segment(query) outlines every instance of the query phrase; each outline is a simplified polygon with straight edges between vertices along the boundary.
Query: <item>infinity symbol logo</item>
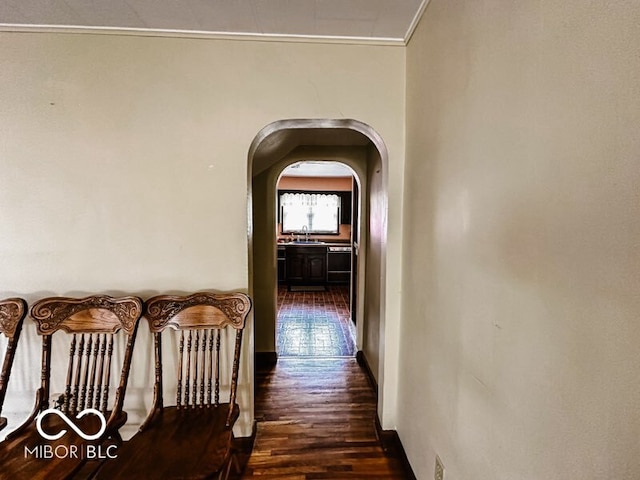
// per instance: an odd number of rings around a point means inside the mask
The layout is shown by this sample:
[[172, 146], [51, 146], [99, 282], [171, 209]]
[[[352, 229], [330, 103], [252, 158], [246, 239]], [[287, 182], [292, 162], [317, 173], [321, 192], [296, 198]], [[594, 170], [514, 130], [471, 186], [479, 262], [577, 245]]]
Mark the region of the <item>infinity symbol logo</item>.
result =
[[106, 421], [103, 414], [98, 410], [91, 408], [86, 409], [80, 412], [76, 417], [77, 420], [88, 414], [92, 414], [99, 417], [101, 424], [101, 428], [96, 434], [88, 435], [81, 430], [62, 412], [52, 407], [41, 412], [38, 416], [36, 422], [36, 428], [42, 437], [48, 440], [57, 440], [67, 433], [67, 430], [63, 430], [54, 435], [47, 434], [42, 428], [42, 422], [44, 417], [50, 414], [54, 414], [58, 416], [81, 437], [86, 440], [94, 440], [99, 438], [103, 434], [106, 429]]

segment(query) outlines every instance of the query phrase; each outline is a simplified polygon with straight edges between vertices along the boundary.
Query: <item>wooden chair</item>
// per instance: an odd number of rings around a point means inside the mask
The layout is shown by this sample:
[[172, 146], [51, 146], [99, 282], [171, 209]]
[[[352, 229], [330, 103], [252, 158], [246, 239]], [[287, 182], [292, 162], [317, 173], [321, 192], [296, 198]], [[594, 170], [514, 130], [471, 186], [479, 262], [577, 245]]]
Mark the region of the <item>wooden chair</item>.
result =
[[[100, 295], [79, 299], [56, 297], [43, 299], [33, 305], [30, 312], [42, 341], [41, 385], [36, 394], [35, 406], [29, 419], [0, 444], [0, 479], [62, 479], [71, 478], [108, 438], [119, 439], [117, 431], [126, 421], [127, 415], [122, 409], [138, 322], [142, 312], [142, 301], [136, 297], [115, 298]], [[119, 378], [113, 371], [121, 365]], [[118, 379], [117, 389], [111, 388]], [[65, 389], [54, 394], [56, 388]], [[43, 437], [43, 432], [51, 438]]]
[[[147, 418], [136, 434], [118, 450], [118, 458], [106, 461], [96, 476], [101, 479], [172, 479], [227, 478], [231, 467], [232, 428], [240, 413], [236, 398], [242, 333], [251, 305], [249, 297], [243, 293], [228, 294], [198, 293], [190, 296], [160, 296], [150, 299], [146, 304], [146, 317], [154, 337], [155, 359], [155, 378], [153, 406]], [[162, 356], [162, 334], [168, 328], [173, 329], [177, 364], [167, 370], [177, 373], [175, 406], [165, 406], [163, 399], [163, 374], [166, 369]], [[229, 399], [227, 403], [220, 403], [220, 383], [229, 381]], [[233, 345], [233, 359], [230, 363], [224, 349], [227, 337], [229, 346]], [[228, 376], [221, 375], [221, 367], [229, 362]], [[235, 330], [235, 344], [229, 335], [228, 326]]]
[[[8, 298], [10, 299], [0, 300], [0, 331], [7, 339], [7, 344], [0, 374], [0, 413], [1, 415], [3, 406], [16, 348], [21, 331], [23, 320], [27, 312], [27, 304], [23, 299], [17, 298]], [[0, 416], [0, 430], [4, 429], [7, 424], [7, 419]]]

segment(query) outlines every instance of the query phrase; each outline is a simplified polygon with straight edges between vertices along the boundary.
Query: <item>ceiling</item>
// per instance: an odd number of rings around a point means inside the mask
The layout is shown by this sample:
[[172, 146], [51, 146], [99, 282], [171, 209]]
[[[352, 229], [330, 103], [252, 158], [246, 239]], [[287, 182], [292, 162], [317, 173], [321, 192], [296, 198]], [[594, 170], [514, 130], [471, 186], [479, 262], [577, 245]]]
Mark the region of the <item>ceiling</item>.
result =
[[350, 177], [354, 175], [351, 169], [342, 163], [330, 161], [304, 161], [295, 163], [287, 167], [282, 173], [282, 175], [300, 177]]
[[337, 156], [349, 156], [353, 154], [353, 149], [366, 149], [371, 143], [370, 139], [357, 129], [359, 123], [352, 120], [344, 119], [339, 120], [315, 119], [299, 120], [292, 119], [275, 122], [279, 125], [271, 124], [264, 128], [254, 140], [250, 149], [251, 169], [253, 177], [259, 175], [286, 157], [294, 157], [305, 160], [313, 160], [326, 161]]
[[155, 35], [214, 35], [282, 38], [383, 43], [406, 43], [428, 0], [0, 0], [0, 30], [45, 29], [84, 30]]

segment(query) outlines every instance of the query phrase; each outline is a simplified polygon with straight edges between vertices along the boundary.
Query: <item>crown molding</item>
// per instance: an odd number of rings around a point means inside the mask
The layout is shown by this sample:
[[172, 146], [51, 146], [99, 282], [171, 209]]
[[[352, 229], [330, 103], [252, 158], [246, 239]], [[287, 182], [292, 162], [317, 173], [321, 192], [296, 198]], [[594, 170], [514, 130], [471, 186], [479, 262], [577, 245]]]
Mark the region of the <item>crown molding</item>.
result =
[[4, 24], [0, 23], [0, 32], [86, 34], [176, 38], [253, 41], [270, 42], [305, 43], [345, 44], [356, 45], [395, 46], [406, 46], [406, 41], [402, 38], [366, 37], [307, 35], [294, 35], [239, 32], [218, 32], [164, 29], [101, 27], [42, 25]]
[[420, 6], [412, 20], [412, 21], [405, 35], [403, 42], [405, 46], [409, 43], [413, 34], [427, 7], [430, 1], [431, 0], [422, 0]]

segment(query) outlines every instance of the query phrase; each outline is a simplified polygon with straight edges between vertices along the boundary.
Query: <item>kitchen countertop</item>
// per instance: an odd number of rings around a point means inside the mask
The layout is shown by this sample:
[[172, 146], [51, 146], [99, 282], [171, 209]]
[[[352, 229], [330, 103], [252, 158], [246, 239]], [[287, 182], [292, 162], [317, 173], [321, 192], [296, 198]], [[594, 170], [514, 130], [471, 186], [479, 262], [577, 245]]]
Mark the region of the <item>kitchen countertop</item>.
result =
[[277, 246], [279, 247], [294, 246], [315, 247], [313, 246], [324, 247], [333, 247], [337, 246], [348, 247], [352, 245], [348, 242], [320, 242], [314, 241], [306, 242], [300, 241], [302, 242], [296, 242], [278, 243]]

